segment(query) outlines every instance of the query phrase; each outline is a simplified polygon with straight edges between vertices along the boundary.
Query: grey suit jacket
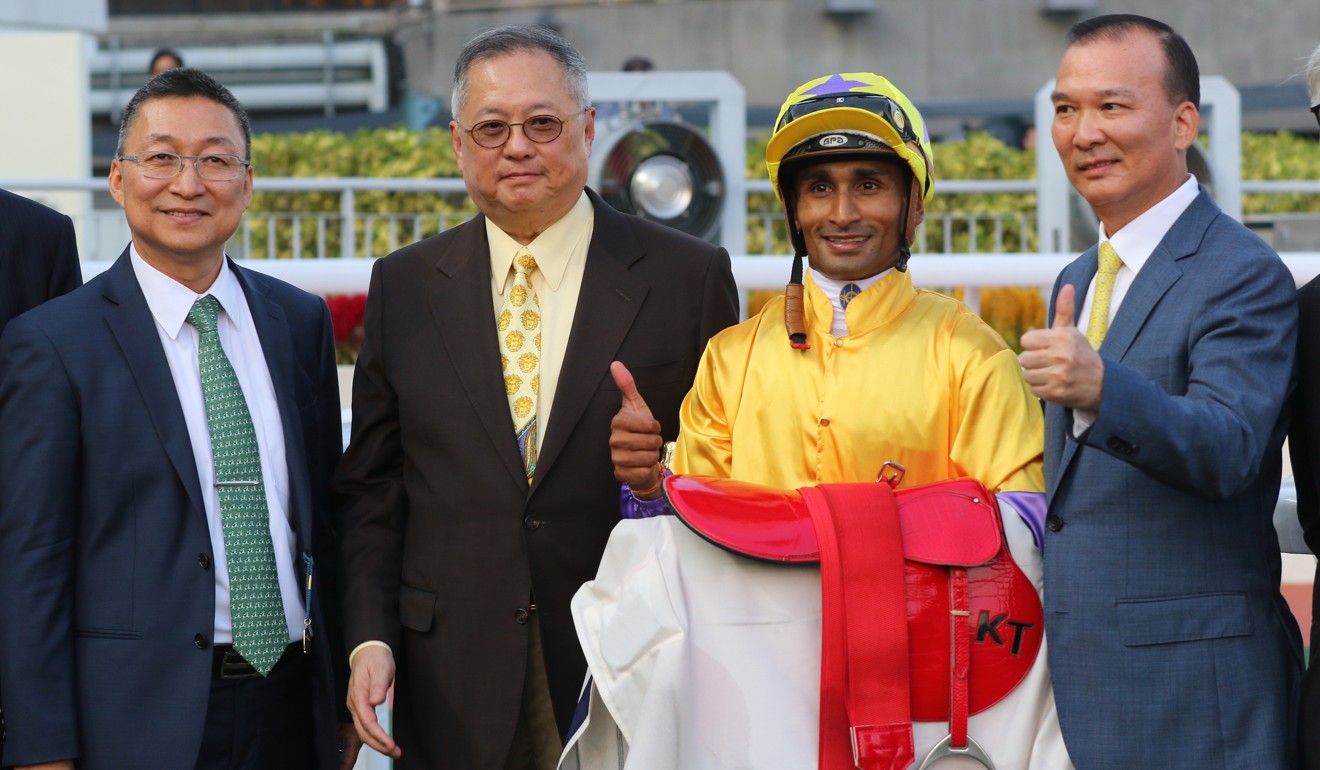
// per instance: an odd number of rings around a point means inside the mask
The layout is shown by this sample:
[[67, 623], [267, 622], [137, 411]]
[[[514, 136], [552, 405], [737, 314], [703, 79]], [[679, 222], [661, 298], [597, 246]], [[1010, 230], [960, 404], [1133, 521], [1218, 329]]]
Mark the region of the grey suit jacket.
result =
[[[1140, 767], [1291, 768], [1301, 655], [1300, 632], [1279, 592], [1280, 556], [1271, 518], [1280, 483], [1280, 449], [1287, 421], [1286, 401], [1293, 385], [1297, 312], [1293, 277], [1271, 249], [1216, 207], [1203, 189], [1152, 254], [1133, 282], [1099, 351], [1105, 366], [1102, 402], [1094, 425], [1074, 439], [1071, 410], [1047, 404], [1045, 459], [1050, 508], [1044, 545], [1046, 630], [1060, 722], [1068, 749], [1078, 769]], [[1070, 283], [1083, 293], [1097, 268], [1094, 247], [1062, 272], [1054, 289]]]

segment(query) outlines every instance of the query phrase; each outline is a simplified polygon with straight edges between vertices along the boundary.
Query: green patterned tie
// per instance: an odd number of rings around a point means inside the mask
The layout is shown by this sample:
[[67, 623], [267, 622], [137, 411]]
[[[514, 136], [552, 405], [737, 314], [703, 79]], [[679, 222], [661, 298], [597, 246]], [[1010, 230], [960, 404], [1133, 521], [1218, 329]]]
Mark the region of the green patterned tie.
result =
[[222, 531], [230, 581], [233, 646], [238, 653], [264, 677], [271, 671], [290, 641], [279, 585], [258, 445], [251, 417], [235, 372], [221, 346], [216, 324], [219, 302], [209, 294], [195, 301], [186, 320], [199, 331], [198, 357], [220, 505]]

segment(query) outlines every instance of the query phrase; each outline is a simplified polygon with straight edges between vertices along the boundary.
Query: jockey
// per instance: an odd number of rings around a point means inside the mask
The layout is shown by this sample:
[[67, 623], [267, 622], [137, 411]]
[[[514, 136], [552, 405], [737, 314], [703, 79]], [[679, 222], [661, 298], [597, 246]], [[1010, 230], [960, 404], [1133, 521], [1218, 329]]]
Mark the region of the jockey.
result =
[[[757, 316], [712, 338], [681, 412], [681, 428], [672, 467], [675, 472], [733, 478], [786, 489], [821, 483], [873, 481], [883, 461], [906, 466], [905, 487], [970, 475], [994, 491], [1019, 493], [1015, 507], [1037, 534], [1043, 525], [1042, 418], [1039, 405], [1024, 383], [1016, 357], [997, 334], [963, 304], [951, 298], [914, 287], [908, 265], [911, 241], [933, 193], [933, 155], [920, 112], [887, 79], [870, 73], [842, 73], [806, 82], [786, 99], [765, 153], [770, 180], [783, 205], [795, 253], [793, 275], [784, 299], [772, 300]], [[657, 497], [659, 429], [626, 407], [615, 419], [611, 441], [617, 476], [629, 485], [638, 510]]]
[[[900, 488], [970, 476], [997, 494], [1012, 555], [1039, 591], [1044, 502], [1042, 469], [1043, 413], [1023, 380], [1015, 354], [981, 319], [956, 299], [914, 287], [909, 267], [910, 245], [933, 192], [933, 153], [921, 113], [889, 80], [871, 73], [842, 73], [810, 80], [792, 92], [782, 106], [765, 154], [769, 176], [785, 212], [795, 256], [789, 288], [754, 317], [711, 338], [680, 414], [680, 431], [671, 464], [674, 473], [730, 478], [785, 489], [830, 483], [873, 482], [886, 460], [906, 467]], [[734, 673], [746, 656], [777, 644], [753, 636], [785, 629], [787, 608], [800, 597], [819, 630], [819, 587], [797, 595], [804, 571], [688, 554], [705, 545], [681, 527], [642, 531], [632, 526], [673, 518], [660, 517], [617, 527], [597, 578], [574, 598], [575, 617], [594, 678], [590, 721], [614, 720], [629, 767], [815, 766], [815, 724], [810, 714], [793, 718], [815, 686], [779, 682], [787, 674], [754, 660], [744, 677]], [[1020, 702], [996, 715], [997, 706], [972, 718], [972, 729], [999, 768], [1069, 768], [1057, 726], [1044, 653], [1010, 698]], [[611, 449], [626, 519], [643, 519], [668, 510], [661, 487], [660, 431], [622, 363], [611, 367], [624, 401], [612, 424]], [[703, 605], [729, 614], [740, 632], [727, 640], [734, 651], [722, 658], [715, 644], [692, 645], [707, 588], [755, 582], [767, 616], [756, 619], [757, 596], [724, 594]], [[606, 754], [585, 740], [570, 746], [564, 767], [598, 767]], [[917, 725], [918, 758], [948, 731], [946, 725]], [[664, 648], [680, 636], [688, 640], [684, 662], [664, 670]], [[643, 604], [667, 633], [642, 631], [646, 624], [630, 614]], [[712, 698], [739, 702], [714, 715], [690, 716]], [[645, 559], [660, 562], [662, 577], [646, 581]], [[744, 709], [731, 738], [721, 720]], [[678, 573], [691, 575], [703, 589], [682, 590]], [[663, 603], [641, 595], [665, 595]]]

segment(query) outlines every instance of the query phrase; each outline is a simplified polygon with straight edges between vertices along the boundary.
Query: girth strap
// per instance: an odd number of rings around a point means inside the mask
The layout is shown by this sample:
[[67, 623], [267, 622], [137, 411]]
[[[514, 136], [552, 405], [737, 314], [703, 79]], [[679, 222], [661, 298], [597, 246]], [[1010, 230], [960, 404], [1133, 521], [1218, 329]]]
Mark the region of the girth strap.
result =
[[911, 719], [908, 638], [903, 546], [896, 500], [886, 484], [815, 487], [800, 490], [811, 512], [820, 551], [823, 614], [819, 769], [904, 770], [915, 760]]

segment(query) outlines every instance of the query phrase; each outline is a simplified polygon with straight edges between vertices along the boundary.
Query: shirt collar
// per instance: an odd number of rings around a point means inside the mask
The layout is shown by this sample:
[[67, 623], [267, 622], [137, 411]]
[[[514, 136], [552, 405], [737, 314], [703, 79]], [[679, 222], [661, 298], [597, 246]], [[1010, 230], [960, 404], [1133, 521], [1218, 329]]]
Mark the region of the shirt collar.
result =
[[131, 264], [138, 282], [143, 291], [150, 311], [154, 319], [171, 339], [177, 338], [195, 301], [208, 293], [216, 298], [225, 312], [220, 314], [219, 319], [227, 318], [238, 328], [242, 328], [248, 316], [246, 298], [236, 276], [229, 268], [227, 258], [223, 260], [220, 271], [212, 286], [200, 294], [168, 276], [146, 262], [137, 251], [135, 245], [130, 244]]
[[1195, 177], [1189, 174], [1188, 179], [1167, 197], [1147, 210], [1112, 236], [1108, 236], [1102, 222], [1099, 227], [1099, 238], [1102, 243], [1107, 239], [1126, 267], [1137, 273], [1177, 220], [1191, 204], [1199, 193], [1198, 183]]
[[[852, 321], [847, 330], [848, 336], [854, 337], [876, 329], [901, 314], [914, 299], [915, 293], [911, 279], [911, 271], [901, 271], [890, 269], [875, 277], [873, 282], [849, 303], [847, 314]], [[816, 282], [815, 270], [807, 270], [805, 277], [806, 313], [808, 324], [813, 333], [831, 334], [834, 306], [832, 299]]]
[[[557, 291], [566, 271], [570, 258], [581, 243], [589, 236], [594, 220], [594, 209], [584, 189], [576, 204], [562, 217], [539, 235], [525, 247], [532, 255], [550, 291]], [[492, 282], [497, 293], [502, 295], [515, 257], [524, 247], [487, 218], [485, 222], [490, 254]]]
[[808, 268], [813, 280], [829, 299], [833, 307], [834, 313], [833, 321], [831, 325], [833, 331], [836, 335], [847, 334], [846, 311], [842, 304], [841, 292], [844, 286], [851, 284], [858, 287], [858, 296], [879, 281], [894, 268], [891, 267], [875, 275], [866, 278], [855, 280], [837, 280], [828, 277], [813, 268]]

